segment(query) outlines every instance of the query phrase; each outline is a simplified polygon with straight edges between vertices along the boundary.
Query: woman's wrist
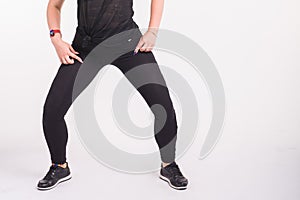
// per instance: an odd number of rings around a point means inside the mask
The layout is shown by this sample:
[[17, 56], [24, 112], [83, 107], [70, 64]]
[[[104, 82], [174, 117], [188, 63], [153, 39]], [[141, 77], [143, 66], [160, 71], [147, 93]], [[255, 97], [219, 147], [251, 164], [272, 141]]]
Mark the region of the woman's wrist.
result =
[[147, 31], [150, 32], [157, 37], [158, 32], [158, 28], [149, 27]]
[[52, 43], [56, 43], [61, 41], [62, 39], [61, 34], [57, 33], [59, 34], [56, 34], [52, 37], [51, 38]]

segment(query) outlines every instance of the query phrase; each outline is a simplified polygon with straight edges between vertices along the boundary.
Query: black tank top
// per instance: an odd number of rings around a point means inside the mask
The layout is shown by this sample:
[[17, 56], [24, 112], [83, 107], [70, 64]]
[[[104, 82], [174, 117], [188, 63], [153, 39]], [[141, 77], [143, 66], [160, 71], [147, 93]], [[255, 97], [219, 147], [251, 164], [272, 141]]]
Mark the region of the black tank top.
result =
[[134, 28], [139, 28], [139, 27], [132, 18], [134, 14], [133, 7], [133, 0], [77, 0], [78, 7], [77, 10], [77, 17], [78, 23], [77, 32], [81, 35], [80, 39], [84, 40], [81, 46], [83, 47], [88, 46], [91, 41], [94, 41], [94, 44], [97, 44], [109, 37], [120, 32]]

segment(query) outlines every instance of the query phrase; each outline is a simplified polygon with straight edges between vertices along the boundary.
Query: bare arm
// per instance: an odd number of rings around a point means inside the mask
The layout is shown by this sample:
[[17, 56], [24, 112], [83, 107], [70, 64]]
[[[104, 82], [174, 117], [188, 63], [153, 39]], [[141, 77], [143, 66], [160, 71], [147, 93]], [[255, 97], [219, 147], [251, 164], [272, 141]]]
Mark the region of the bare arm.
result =
[[151, 0], [151, 15], [148, 27], [148, 29], [145, 34], [141, 38], [135, 50], [136, 54], [139, 50], [142, 51], [151, 51], [153, 48], [155, 44], [156, 39], [160, 24], [162, 17], [164, 5], [164, 0]]
[[[63, 41], [60, 34], [55, 34], [55, 36], [51, 38], [52, 43], [54, 46], [61, 62], [65, 64], [72, 64], [74, 63], [74, 59], [79, 60], [77, 61], [82, 62], [81, 58], [77, 56], [78, 52], [75, 51], [71, 45]], [[47, 8], [47, 21], [49, 30], [54, 29], [60, 29], [61, 11], [62, 5], [63, 7], [64, 0], [49, 0]]]
[[151, 16], [148, 29], [150, 31], [152, 31], [157, 34], [160, 24], [162, 17], [164, 5], [164, 0], [152, 0], [151, 5]]
[[49, 29], [60, 29], [60, 25], [61, 9], [63, 5], [64, 1], [65, 0], [49, 0], [47, 8], [47, 20]]

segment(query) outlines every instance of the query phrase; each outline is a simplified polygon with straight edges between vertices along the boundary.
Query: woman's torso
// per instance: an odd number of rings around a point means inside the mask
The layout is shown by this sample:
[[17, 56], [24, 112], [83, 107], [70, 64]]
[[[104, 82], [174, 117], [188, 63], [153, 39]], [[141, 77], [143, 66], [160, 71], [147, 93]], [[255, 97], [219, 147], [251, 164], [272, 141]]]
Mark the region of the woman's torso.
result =
[[134, 28], [138, 28], [138, 25], [134, 22], [133, 18], [134, 12], [132, 7], [133, 5], [133, 0], [77, 0], [78, 4], [77, 16], [78, 22], [78, 27], [84, 31], [88, 35], [92, 37], [103, 38], [107, 38], [105, 37], [111, 36], [122, 31]]

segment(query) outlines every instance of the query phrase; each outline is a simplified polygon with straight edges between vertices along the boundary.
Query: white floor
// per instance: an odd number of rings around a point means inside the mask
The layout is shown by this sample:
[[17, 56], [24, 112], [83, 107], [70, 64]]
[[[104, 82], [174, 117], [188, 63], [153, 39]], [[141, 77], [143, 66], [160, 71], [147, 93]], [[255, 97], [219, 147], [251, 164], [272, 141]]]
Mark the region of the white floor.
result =
[[[48, 169], [48, 154], [44, 143], [34, 141], [42, 139], [41, 135], [36, 134], [36, 138], [32, 137], [24, 140], [17, 145], [8, 139], [5, 144], [1, 139], [0, 190], [0, 200], [11, 200], [24, 199], [28, 200], [59, 199], [81, 199], [85, 198], [94, 199], [127, 199], [136, 200], [141, 199], [145, 200], [160, 199], [198, 199], [221, 200], [225, 199], [236, 200], [244, 199], [259, 200], [281, 200], [285, 199], [296, 200], [300, 199], [300, 178], [299, 141], [286, 140], [288, 133], [274, 133], [273, 139], [263, 136], [259, 137], [250, 130], [242, 130], [237, 125], [236, 128], [225, 128], [222, 138], [210, 156], [201, 161], [197, 159], [199, 149], [196, 141], [189, 150], [178, 162], [183, 172], [190, 181], [189, 188], [184, 191], [178, 191], [171, 188], [164, 182], [158, 178], [158, 172], [149, 174], [135, 175], [117, 172], [98, 163], [85, 151], [75, 133], [71, 131], [68, 145], [70, 166], [73, 176], [70, 181], [62, 183], [52, 190], [48, 191], [39, 191], [35, 189], [36, 183]], [[277, 140], [282, 136], [282, 140]]]

